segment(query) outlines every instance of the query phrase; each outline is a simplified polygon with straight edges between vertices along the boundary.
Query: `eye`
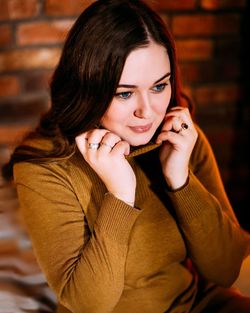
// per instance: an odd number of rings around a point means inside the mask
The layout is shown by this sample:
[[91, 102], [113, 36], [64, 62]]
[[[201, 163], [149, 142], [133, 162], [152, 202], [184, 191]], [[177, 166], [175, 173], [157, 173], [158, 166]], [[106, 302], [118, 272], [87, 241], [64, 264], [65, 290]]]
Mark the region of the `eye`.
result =
[[162, 83], [157, 85], [153, 87], [152, 86], [152, 90], [157, 93], [158, 92], [160, 92], [164, 90], [167, 85], [167, 83]]
[[116, 93], [115, 96], [124, 100], [129, 99], [131, 97], [132, 93], [133, 92], [119, 92], [121, 93]]

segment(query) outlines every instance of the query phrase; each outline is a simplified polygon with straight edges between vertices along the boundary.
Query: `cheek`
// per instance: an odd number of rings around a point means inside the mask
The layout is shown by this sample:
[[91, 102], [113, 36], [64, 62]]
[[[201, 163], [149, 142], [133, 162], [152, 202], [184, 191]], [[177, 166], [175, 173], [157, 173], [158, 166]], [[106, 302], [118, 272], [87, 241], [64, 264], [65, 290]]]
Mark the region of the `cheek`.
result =
[[163, 116], [161, 115], [165, 116], [166, 112], [170, 102], [171, 94], [170, 92], [168, 95], [160, 99], [159, 100], [156, 106], [155, 107], [155, 111], [157, 114], [158, 115]]
[[121, 122], [127, 119], [129, 115], [130, 114], [126, 111], [128, 110], [121, 109], [119, 105], [115, 106], [111, 106], [107, 112], [106, 112], [101, 121], [101, 122], [104, 126], [108, 126], [112, 124], [112, 125], [117, 124], [121, 124]]

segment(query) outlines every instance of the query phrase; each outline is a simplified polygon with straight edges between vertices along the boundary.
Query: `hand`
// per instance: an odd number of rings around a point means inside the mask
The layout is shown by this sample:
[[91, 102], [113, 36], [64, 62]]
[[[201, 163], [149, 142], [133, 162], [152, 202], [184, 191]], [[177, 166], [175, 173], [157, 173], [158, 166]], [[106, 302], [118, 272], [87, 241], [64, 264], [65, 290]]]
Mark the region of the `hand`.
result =
[[189, 164], [190, 157], [196, 141], [198, 135], [193, 123], [188, 109], [181, 107], [174, 107], [166, 114], [164, 123], [161, 132], [157, 138], [156, 143], [163, 143], [162, 147], [160, 151], [160, 159], [163, 173], [167, 183], [171, 189], [177, 189], [184, 185], [188, 178]]
[[76, 137], [76, 143], [80, 151], [87, 163], [91, 166], [101, 179], [105, 185], [108, 191], [121, 200], [133, 206], [135, 198], [136, 179], [133, 171], [125, 156], [129, 154], [130, 148], [129, 144], [126, 142], [121, 140], [121, 138], [105, 129], [94, 129]]

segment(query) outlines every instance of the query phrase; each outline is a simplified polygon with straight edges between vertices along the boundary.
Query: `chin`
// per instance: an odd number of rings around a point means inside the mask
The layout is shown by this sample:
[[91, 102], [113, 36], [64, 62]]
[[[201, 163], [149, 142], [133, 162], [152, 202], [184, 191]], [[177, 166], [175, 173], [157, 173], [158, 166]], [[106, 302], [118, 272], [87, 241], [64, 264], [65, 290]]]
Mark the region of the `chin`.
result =
[[147, 139], [146, 137], [144, 138], [134, 138], [130, 140], [128, 139], [126, 140], [131, 146], [136, 147], [148, 144], [149, 143], [153, 136], [147, 136]]

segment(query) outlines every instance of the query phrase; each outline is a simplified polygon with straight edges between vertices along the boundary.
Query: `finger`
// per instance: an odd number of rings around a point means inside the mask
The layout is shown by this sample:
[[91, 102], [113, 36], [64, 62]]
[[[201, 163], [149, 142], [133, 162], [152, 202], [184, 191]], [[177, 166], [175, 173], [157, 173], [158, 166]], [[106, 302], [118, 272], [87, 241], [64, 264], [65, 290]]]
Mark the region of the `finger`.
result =
[[100, 138], [106, 133], [109, 131], [105, 129], [94, 129], [96, 130], [91, 130], [87, 132], [81, 134], [76, 137], [75, 140], [78, 148], [83, 155], [85, 155], [88, 151], [89, 150], [96, 150], [94, 149], [88, 149], [90, 148], [90, 144], [96, 144], [100, 142]]
[[84, 133], [83, 133], [77, 136], [75, 139], [76, 144], [79, 150], [83, 153], [85, 153], [86, 149], [87, 136], [87, 132], [86, 132]]
[[176, 106], [178, 107], [174, 107], [168, 110], [167, 113], [167, 114], [170, 113], [175, 112], [182, 113], [182, 112], [189, 115], [190, 113], [189, 109], [186, 107], [180, 107]]
[[130, 145], [125, 141], [120, 141], [113, 147], [112, 152], [112, 154], [123, 155], [128, 155], [130, 152]]
[[172, 108], [168, 109], [168, 112], [177, 110], [181, 110], [185, 108], [186, 107], [178, 106], [173, 106], [175, 107], [170, 107]]
[[100, 143], [101, 140], [105, 134], [109, 132], [107, 129], [94, 129], [92, 130], [88, 132], [87, 131], [87, 135], [86, 137], [88, 142], [90, 143], [94, 142], [92, 143]]
[[181, 108], [177, 107], [177, 109], [173, 110], [171, 110], [167, 113], [165, 118], [167, 119], [168, 118], [172, 116], [172, 117], [176, 116], [174, 117], [179, 117], [183, 122], [191, 124], [189, 123], [191, 122], [192, 124], [192, 121], [190, 113], [188, 109], [186, 108]]
[[172, 131], [178, 133], [180, 131], [181, 127], [181, 125], [183, 122], [180, 118], [179, 116], [171, 116], [167, 118], [162, 128], [162, 131]]
[[103, 137], [100, 143], [100, 146], [99, 150], [102, 151], [110, 152], [117, 143], [121, 141], [121, 138], [115, 134], [110, 132], [107, 132]]
[[183, 141], [183, 138], [177, 133], [170, 131], [165, 131], [167, 132], [162, 132], [157, 138], [156, 143], [168, 142], [174, 145], [181, 145]]
[[[182, 135], [190, 133], [190, 131], [193, 132], [197, 131], [196, 130], [193, 122], [191, 116], [182, 115], [176, 114], [178, 115], [168, 116], [166, 118], [167, 121], [170, 118], [174, 118], [174, 117], [178, 118], [180, 122], [179, 124], [177, 123], [175, 124], [175, 128], [173, 128], [174, 131]], [[164, 128], [163, 128], [164, 130], [166, 129]], [[176, 128], [179, 127], [178, 129]], [[167, 128], [166, 130], [168, 130]], [[183, 132], [184, 131], [186, 132]]]
[[101, 141], [103, 137], [109, 131], [105, 129], [95, 129], [88, 132], [86, 139], [86, 145], [87, 153], [92, 153], [97, 151], [100, 146]]

